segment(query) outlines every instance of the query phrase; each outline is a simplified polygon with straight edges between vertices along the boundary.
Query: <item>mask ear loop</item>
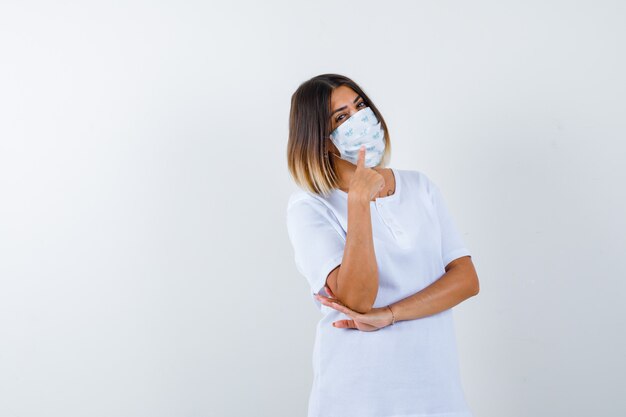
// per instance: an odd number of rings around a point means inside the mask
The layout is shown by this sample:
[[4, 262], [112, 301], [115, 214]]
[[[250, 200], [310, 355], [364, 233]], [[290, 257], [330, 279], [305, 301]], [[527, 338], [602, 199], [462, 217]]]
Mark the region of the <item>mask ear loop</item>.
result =
[[[328, 155], [329, 155], [329, 152], [327, 148], [325, 148], [324, 151], [324, 155], [325, 159], [329, 159]], [[335, 156], [340, 159], [342, 158], [334, 152], [330, 152], [330, 154], [334, 155]], [[329, 135], [325, 138], [331, 140]]]

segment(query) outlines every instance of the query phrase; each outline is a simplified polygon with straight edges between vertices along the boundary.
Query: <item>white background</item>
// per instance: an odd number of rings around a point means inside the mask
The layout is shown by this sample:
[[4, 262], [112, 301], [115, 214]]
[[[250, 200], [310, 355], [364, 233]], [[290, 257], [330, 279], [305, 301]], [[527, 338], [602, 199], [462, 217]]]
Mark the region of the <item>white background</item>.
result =
[[475, 417], [626, 415], [626, 316], [623, 305], [626, 278], [625, 169], [626, 145], [626, 6], [620, 1], [461, 1], [159, 2], [8, 2], [0, 4], [0, 417], [51, 416], [305, 416], [312, 378], [311, 360], [317, 312], [305, 280], [296, 270], [285, 224], [286, 199], [295, 188], [286, 168], [289, 98], [300, 83], [320, 73], [333, 72], [349, 76], [362, 86], [386, 117], [393, 148], [391, 167], [421, 170], [439, 184], [471, 253], [480, 278], [481, 293], [454, 308], [464, 390]]

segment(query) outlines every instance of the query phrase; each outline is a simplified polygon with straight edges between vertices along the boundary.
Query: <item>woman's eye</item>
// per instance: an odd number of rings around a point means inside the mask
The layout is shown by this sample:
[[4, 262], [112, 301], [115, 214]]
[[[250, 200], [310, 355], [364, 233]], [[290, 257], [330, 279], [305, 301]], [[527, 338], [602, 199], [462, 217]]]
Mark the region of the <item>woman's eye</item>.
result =
[[[362, 101], [356, 106], [359, 107], [363, 107], [361, 108], [368, 107], [366, 106], [364, 101]], [[342, 117], [346, 115], [344, 114], [342, 114], [336, 118], [336, 122], [343, 120]], [[364, 106], [361, 106], [362, 105]]]

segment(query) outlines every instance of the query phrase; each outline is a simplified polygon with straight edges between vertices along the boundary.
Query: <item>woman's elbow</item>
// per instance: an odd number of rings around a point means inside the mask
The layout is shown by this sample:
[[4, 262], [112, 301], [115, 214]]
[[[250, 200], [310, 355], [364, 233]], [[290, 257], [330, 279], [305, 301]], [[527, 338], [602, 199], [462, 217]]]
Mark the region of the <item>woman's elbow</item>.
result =
[[368, 313], [373, 307], [373, 303], [366, 302], [362, 302], [362, 301], [355, 304], [347, 305], [346, 306], [357, 313], [364, 314]]
[[480, 286], [478, 276], [475, 274], [473, 274], [471, 281], [470, 290], [471, 288], [471, 296], [477, 296], [480, 291]]
[[364, 314], [368, 313], [373, 307], [375, 300], [377, 296], [377, 287], [373, 293], [364, 291], [363, 292], [357, 291], [352, 291], [346, 298], [345, 305], [352, 310], [359, 313]]
[[[364, 286], [364, 284], [356, 282], [352, 279], [348, 279], [343, 276], [339, 277], [341, 268], [339, 267], [330, 273], [327, 280], [327, 284], [338, 300], [344, 305], [354, 311], [363, 314], [369, 312], [373, 307], [377, 295], [378, 289], [377, 285]], [[366, 282], [377, 282], [377, 279]]]

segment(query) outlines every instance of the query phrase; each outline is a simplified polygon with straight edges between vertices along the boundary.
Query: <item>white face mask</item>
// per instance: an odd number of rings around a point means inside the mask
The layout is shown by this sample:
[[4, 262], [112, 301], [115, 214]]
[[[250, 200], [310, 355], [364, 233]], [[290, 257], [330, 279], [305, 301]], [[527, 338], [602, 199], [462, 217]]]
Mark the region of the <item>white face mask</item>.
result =
[[371, 108], [367, 107], [355, 113], [347, 120], [339, 126], [330, 134], [330, 138], [341, 154], [340, 158], [348, 161], [356, 165], [358, 160], [358, 153], [361, 145], [365, 145], [366, 150], [365, 155], [364, 165], [369, 168], [376, 166], [380, 163], [385, 149], [384, 130]]

